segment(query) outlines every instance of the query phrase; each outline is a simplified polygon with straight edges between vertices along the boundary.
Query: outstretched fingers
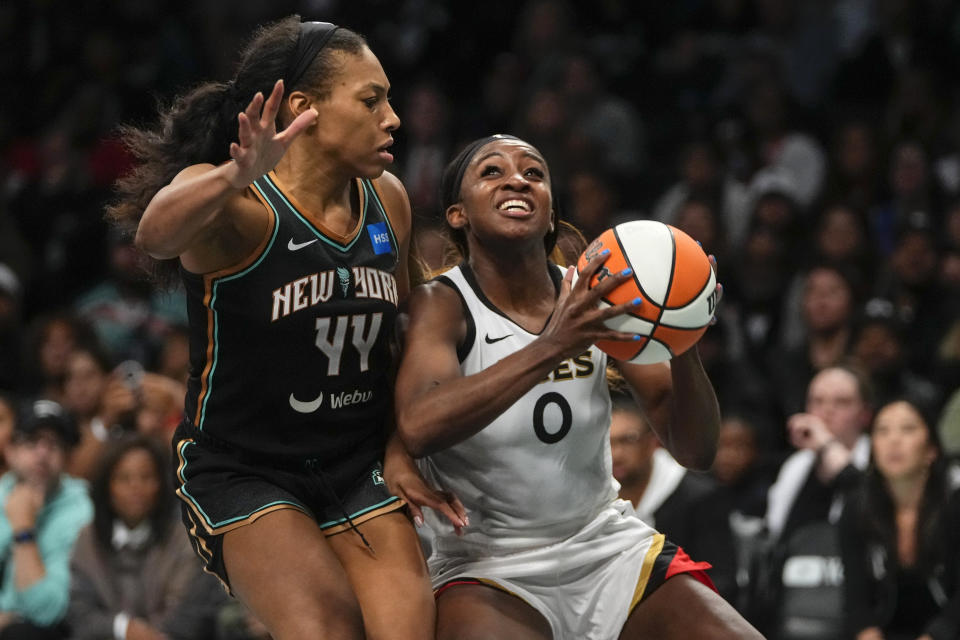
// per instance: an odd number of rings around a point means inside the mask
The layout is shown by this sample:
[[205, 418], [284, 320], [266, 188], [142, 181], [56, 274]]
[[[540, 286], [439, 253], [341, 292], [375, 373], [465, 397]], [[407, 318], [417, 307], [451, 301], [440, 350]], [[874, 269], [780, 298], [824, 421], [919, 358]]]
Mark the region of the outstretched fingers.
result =
[[240, 147], [244, 149], [251, 147], [255, 142], [257, 134], [260, 130], [260, 107], [263, 101], [263, 95], [258, 92], [247, 106], [245, 110], [240, 112], [237, 117], [238, 121], [238, 139]]
[[256, 131], [262, 128], [261, 116], [264, 100], [262, 92], [257, 92], [244, 111], [242, 112], [249, 124], [252, 130]]
[[281, 105], [284, 92], [284, 87], [283, 80], [279, 78], [276, 82], [269, 96], [264, 103], [262, 111], [260, 115], [260, 125], [264, 128], [268, 128], [274, 125], [278, 113]]

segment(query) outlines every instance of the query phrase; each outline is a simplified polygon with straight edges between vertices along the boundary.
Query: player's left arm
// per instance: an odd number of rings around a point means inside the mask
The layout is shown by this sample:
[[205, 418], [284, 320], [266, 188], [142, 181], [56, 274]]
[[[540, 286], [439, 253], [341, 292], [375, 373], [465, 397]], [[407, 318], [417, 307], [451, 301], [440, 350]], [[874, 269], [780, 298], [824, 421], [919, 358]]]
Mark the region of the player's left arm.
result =
[[711, 466], [716, 453], [720, 422], [719, 405], [712, 385], [702, 365], [695, 346], [668, 362], [649, 365], [640, 365], [617, 362], [617, 365], [637, 402], [644, 411], [660, 441], [676, 460], [688, 468], [704, 470]]
[[[388, 428], [389, 432], [384, 457], [384, 479], [390, 492], [407, 502], [411, 515], [418, 526], [422, 525], [423, 519], [421, 507], [426, 506], [443, 513], [450, 521], [458, 532], [466, 525], [466, 511], [459, 499], [450, 492], [437, 490], [427, 484], [397, 433], [392, 414]], [[395, 273], [399, 304], [395, 357], [398, 362], [406, 321], [406, 299], [411, 291], [408, 267], [409, 249], [412, 232], [412, 214], [408, 196], [400, 180], [390, 172], [386, 172], [373, 183], [384, 206], [397, 242], [398, 261]]]

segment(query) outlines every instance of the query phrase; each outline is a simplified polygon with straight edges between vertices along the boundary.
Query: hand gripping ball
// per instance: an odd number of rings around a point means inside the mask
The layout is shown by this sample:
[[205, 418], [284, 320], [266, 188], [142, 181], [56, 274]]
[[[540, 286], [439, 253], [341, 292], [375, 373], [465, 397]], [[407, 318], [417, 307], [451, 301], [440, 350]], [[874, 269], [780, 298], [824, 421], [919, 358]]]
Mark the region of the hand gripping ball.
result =
[[614, 330], [643, 336], [637, 341], [598, 341], [595, 345], [615, 359], [638, 364], [650, 364], [665, 361], [686, 351], [702, 336], [712, 319], [717, 301], [716, 278], [708, 258], [696, 241], [683, 231], [672, 226], [651, 220], [640, 220], [622, 223], [605, 231], [593, 241], [579, 258], [575, 278], [593, 257], [605, 249], [610, 249], [610, 254], [590, 283], [592, 287], [604, 278], [618, 273], [629, 267], [633, 270], [632, 277], [611, 291], [600, 303], [601, 307], [627, 303], [639, 297], [644, 301], [626, 313], [606, 320], [605, 324]]

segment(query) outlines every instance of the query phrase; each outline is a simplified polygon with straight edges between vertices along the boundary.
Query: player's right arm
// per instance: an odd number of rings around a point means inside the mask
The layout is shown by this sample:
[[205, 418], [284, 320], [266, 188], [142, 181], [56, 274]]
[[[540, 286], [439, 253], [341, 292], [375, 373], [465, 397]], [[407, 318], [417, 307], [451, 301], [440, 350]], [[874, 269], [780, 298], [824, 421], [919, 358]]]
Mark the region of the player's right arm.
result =
[[489, 424], [544, 378], [562, 359], [579, 354], [598, 339], [632, 339], [631, 335], [613, 331], [602, 325], [605, 318], [625, 312], [626, 304], [598, 310], [597, 300], [622, 281], [622, 277], [610, 277], [592, 290], [587, 287], [590, 278], [603, 262], [606, 256], [595, 258], [584, 271], [582, 281], [571, 287], [571, 273], [566, 275], [554, 314], [538, 339], [480, 372], [467, 376], [461, 374], [457, 349], [466, 336], [466, 321], [460, 297], [449, 286], [434, 282], [416, 288], [410, 298], [410, 320], [395, 389], [398, 434], [412, 456], [421, 457], [453, 445], [475, 434]]
[[395, 385], [395, 393], [398, 434], [409, 452], [415, 457], [421, 457], [453, 445], [477, 433], [511, 405], [544, 376], [560, 358], [559, 352], [542, 343], [535, 354], [525, 354], [533, 345], [511, 355], [481, 372], [467, 376], [461, 375], [457, 347], [466, 336], [466, 321], [461, 302], [456, 292], [444, 284], [433, 282], [415, 288], [409, 300], [410, 323], [407, 330], [403, 356]]
[[[266, 223], [261, 208], [242, 196], [248, 185], [275, 167], [293, 140], [316, 119], [316, 112], [310, 109], [300, 114], [285, 130], [277, 134], [275, 124], [283, 96], [283, 83], [279, 80], [267, 100], [258, 92], [244, 111], [238, 114], [238, 143], [232, 143], [229, 149], [231, 160], [221, 165], [199, 164], [186, 167], [169, 184], [158, 191], [150, 201], [139, 223], [136, 236], [137, 246], [156, 259], [181, 258], [188, 269], [198, 272], [207, 272], [231, 264], [239, 244], [241, 251], [245, 249], [243, 239], [259, 241], [259, 233]], [[242, 242], [224, 242], [220, 234], [231, 230]]]

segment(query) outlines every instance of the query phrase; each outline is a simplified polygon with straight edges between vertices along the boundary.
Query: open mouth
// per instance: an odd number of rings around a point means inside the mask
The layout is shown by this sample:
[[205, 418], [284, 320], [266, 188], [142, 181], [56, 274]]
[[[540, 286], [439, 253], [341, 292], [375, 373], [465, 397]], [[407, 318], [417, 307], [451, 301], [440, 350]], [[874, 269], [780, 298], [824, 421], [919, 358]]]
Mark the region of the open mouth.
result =
[[394, 144], [394, 140], [391, 138], [385, 143], [377, 148], [377, 154], [382, 158], [390, 162], [394, 161], [393, 160], [393, 155], [388, 149]]
[[514, 198], [514, 199], [505, 200], [497, 205], [498, 210], [514, 214], [524, 214], [532, 212], [533, 208], [531, 203], [523, 199]]

